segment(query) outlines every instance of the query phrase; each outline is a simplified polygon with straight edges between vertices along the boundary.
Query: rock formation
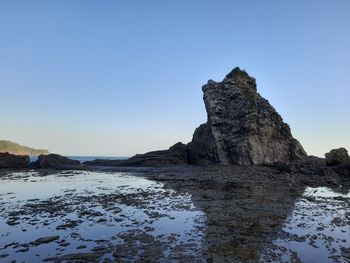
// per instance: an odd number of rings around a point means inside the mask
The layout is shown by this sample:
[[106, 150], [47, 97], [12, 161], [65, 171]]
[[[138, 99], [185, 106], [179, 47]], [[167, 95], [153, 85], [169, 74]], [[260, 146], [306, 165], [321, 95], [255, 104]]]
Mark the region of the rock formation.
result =
[[179, 142], [171, 147], [167, 150], [154, 151], [144, 154], [138, 154], [126, 160], [102, 160], [96, 159], [98, 160], [84, 162], [84, 164], [90, 165], [101, 166], [107, 165], [108, 166], [146, 166], [169, 165], [173, 165], [186, 164], [188, 163], [187, 146]]
[[329, 152], [325, 154], [327, 168], [331, 168], [332, 170], [333, 171], [344, 177], [349, 178], [350, 178], [350, 157], [347, 150], [344, 148], [337, 148], [339, 149], [334, 149]]
[[15, 155], [8, 153], [0, 153], [0, 168], [24, 168], [29, 166], [29, 162], [30, 162], [29, 156], [23, 155]]
[[222, 164], [235, 164], [250, 165], [271, 164], [279, 162], [284, 163], [288, 163], [306, 157], [306, 154], [299, 142], [293, 138], [288, 124], [284, 123], [281, 117], [269, 103], [257, 93], [257, 89], [255, 79], [249, 76], [245, 71], [235, 68], [226, 76], [222, 82], [217, 82], [209, 80], [207, 84], [202, 87], [208, 119], [206, 123], [197, 128], [193, 136], [193, 140], [188, 145], [190, 163], [201, 164], [219, 163]]
[[38, 168], [53, 168], [64, 169], [72, 167], [74, 167], [80, 164], [80, 162], [76, 160], [73, 160], [63, 156], [56, 154], [50, 154], [48, 155], [41, 155], [39, 156], [37, 161], [33, 164], [33, 167]]
[[338, 149], [334, 149], [329, 152], [325, 154], [327, 167], [328, 166], [333, 166], [341, 164], [350, 163], [350, 157], [346, 149], [344, 148], [340, 148]]
[[200, 165], [215, 164], [267, 165], [276, 164], [289, 164], [294, 161], [303, 159], [307, 156], [301, 145], [292, 135], [288, 124], [284, 123], [281, 117], [269, 103], [257, 93], [257, 89], [255, 79], [249, 76], [245, 71], [235, 68], [220, 82], [209, 80], [207, 84], [202, 87], [208, 119], [206, 123], [201, 125], [195, 130], [192, 141], [187, 146], [179, 143], [169, 148], [169, 150], [157, 151], [135, 156], [125, 161], [96, 160], [85, 164], [96, 165], [113, 165], [120, 166], [137, 165], [141, 166], [154, 165], [183, 164], [196, 164]]

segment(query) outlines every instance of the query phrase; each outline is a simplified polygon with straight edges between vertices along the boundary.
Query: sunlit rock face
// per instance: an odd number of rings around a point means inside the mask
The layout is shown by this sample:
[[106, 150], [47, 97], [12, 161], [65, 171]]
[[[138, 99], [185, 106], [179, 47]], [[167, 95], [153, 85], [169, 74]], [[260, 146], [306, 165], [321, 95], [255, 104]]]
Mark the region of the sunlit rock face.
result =
[[192, 141], [188, 144], [189, 162], [196, 164], [210, 164], [214, 163], [252, 165], [271, 164], [279, 162], [289, 163], [295, 160], [302, 159], [307, 156], [301, 145], [292, 135], [288, 124], [284, 123], [282, 118], [270, 104], [258, 93], [255, 79], [249, 76], [245, 71], [235, 68], [226, 76], [222, 82], [217, 82], [209, 80], [207, 84], [203, 86], [204, 100], [208, 118], [207, 123], [203, 124], [195, 131]]

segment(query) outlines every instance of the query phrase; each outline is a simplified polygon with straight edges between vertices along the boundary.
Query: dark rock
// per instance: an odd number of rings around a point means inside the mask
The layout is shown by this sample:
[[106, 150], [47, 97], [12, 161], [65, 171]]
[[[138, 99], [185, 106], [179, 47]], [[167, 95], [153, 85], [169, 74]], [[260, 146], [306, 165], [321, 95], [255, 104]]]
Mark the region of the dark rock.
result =
[[342, 247], [341, 250], [342, 251], [341, 254], [343, 257], [350, 260], [350, 247], [348, 248]]
[[217, 82], [210, 80], [202, 89], [204, 93], [204, 100], [208, 116], [208, 120], [206, 124], [202, 125], [195, 131], [192, 142], [188, 144], [189, 152], [189, 159], [192, 163], [199, 164], [217, 163], [226, 164], [239, 164], [248, 165], [273, 164], [278, 162], [287, 164], [293, 161], [305, 158], [306, 154], [299, 142], [293, 138], [289, 127], [267, 100], [261, 97], [257, 92], [255, 79], [249, 76], [245, 71], [235, 68], [225, 78], [222, 82]]
[[39, 156], [37, 161], [33, 163], [33, 166], [37, 168], [69, 168], [73, 166], [79, 165], [80, 163], [79, 161], [70, 159], [66, 157], [56, 154], [50, 154], [48, 155], [41, 155]]
[[76, 247], [76, 249], [84, 249], [88, 247], [85, 245], [78, 245], [80, 246]]
[[187, 145], [189, 154], [188, 155], [189, 163], [203, 165], [211, 164], [216, 163], [220, 163], [220, 161], [215, 144], [215, 139], [212, 133], [211, 126], [207, 123], [201, 125], [195, 130], [192, 141]]
[[349, 177], [350, 179], [350, 162], [346, 163], [343, 163], [335, 167], [335, 171], [340, 175], [345, 177]]
[[32, 245], [37, 246], [45, 243], [49, 243], [58, 239], [59, 239], [59, 236], [50, 236], [46, 237], [42, 237], [32, 242]]
[[101, 257], [105, 252], [103, 251], [95, 251], [97, 252], [85, 253], [77, 253], [69, 254], [61, 256], [57, 256], [49, 258], [44, 259], [43, 261], [46, 262], [51, 262], [49, 261], [56, 262], [81, 262], [98, 262], [97, 259]]
[[[282, 163], [288, 165], [294, 161], [305, 159], [307, 155], [298, 141], [293, 138], [289, 126], [283, 122], [282, 118], [268, 102], [258, 94], [255, 79], [249, 76], [245, 71], [235, 68], [225, 78], [222, 82], [216, 82], [209, 80], [207, 84], [203, 86], [204, 98], [208, 119], [206, 123], [199, 126], [195, 131], [191, 142], [187, 146], [181, 143], [176, 144], [167, 150], [150, 152], [142, 155], [136, 155], [127, 160], [120, 161], [98, 160], [84, 163], [90, 165], [125, 166], [147, 166], [189, 164], [207, 165], [212, 164], [271, 165]], [[283, 167], [284, 172], [288, 167]]]
[[290, 164], [282, 163], [283, 162], [278, 162], [274, 164], [273, 167], [280, 172], [290, 173], [292, 170], [292, 168]]
[[118, 166], [148, 166], [171, 165], [175, 165], [184, 164], [188, 163], [187, 146], [179, 142], [174, 145], [167, 150], [154, 151], [144, 154], [138, 154], [126, 160], [97, 160], [85, 162], [83, 163], [89, 165], [94, 165], [99, 166], [97, 165]]
[[166, 165], [170, 165], [187, 164], [187, 149], [186, 145], [185, 145], [180, 142], [178, 142], [167, 150], [163, 150], [150, 152], [145, 154], [136, 155], [125, 161], [121, 162], [122, 165], [131, 166], [145, 166]]
[[117, 160], [101, 159], [94, 159], [96, 160], [88, 161], [83, 162], [84, 165], [99, 166], [117, 166], [124, 160]]
[[328, 166], [333, 166], [338, 165], [342, 163], [346, 163], [349, 162], [350, 164], [350, 158], [348, 153], [346, 149], [344, 148], [337, 148], [339, 149], [334, 149], [329, 152], [325, 154], [327, 167]]
[[326, 166], [325, 159], [314, 156], [309, 156], [303, 160], [298, 161], [293, 163], [292, 169], [294, 172], [303, 174], [310, 175], [316, 174], [323, 177], [328, 170]]
[[0, 168], [24, 168], [29, 166], [29, 156], [25, 155], [16, 155], [8, 153], [0, 153]]

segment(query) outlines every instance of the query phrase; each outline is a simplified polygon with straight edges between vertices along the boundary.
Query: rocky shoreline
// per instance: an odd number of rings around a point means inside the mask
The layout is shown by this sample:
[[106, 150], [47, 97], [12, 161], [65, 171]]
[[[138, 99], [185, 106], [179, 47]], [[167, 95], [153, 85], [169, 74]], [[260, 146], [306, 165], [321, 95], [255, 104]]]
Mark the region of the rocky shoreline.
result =
[[[281, 230], [283, 223], [291, 214], [298, 200], [304, 200], [303, 194], [307, 187], [326, 187], [340, 193], [348, 193], [350, 188], [350, 181], [348, 176], [337, 176], [334, 167], [328, 167], [324, 164], [322, 177], [306, 167], [300, 167], [298, 172], [294, 167], [291, 172], [280, 171], [274, 168], [265, 166], [243, 166], [239, 165], [221, 166], [193, 166], [133, 167], [88, 167], [90, 172], [114, 174], [126, 173], [135, 176], [140, 176], [162, 184], [166, 191], [174, 191], [179, 195], [189, 195], [196, 208], [204, 212], [207, 219], [203, 229], [204, 239], [202, 259], [217, 262], [256, 262], [262, 255], [268, 263], [278, 261], [279, 256], [274, 247], [273, 240], [283, 237], [286, 233]], [[86, 215], [90, 222], [117, 225], [121, 224], [110, 219], [104, 220], [102, 214], [93, 212], [91, 208], [95, 205], [103, 205], [107, 210], [116, 209], [117, 203], [123, 202], [135, 206], [139, 206], [139, 201], [144, 202], [154, 194], [143, 190], [137, 194], [127, 195], [114, 194], [100, 195], [93, 194], [89, 197], [80, 196], [66, 191], [66, 196], [58, 196], [51, 200], [28, 200], [24, 210], [12, 211], [8, 218], [7, 224], [16, 225], [26, 219], [35, 221], [36, 215], [48, 213], [49, 217], [43, 224], [56, 225], [49, 222], [53, 219], [57, 220], [66, 213], [70, 211], [70, 204], [82, 204], [85, 210], [73, 208], [83, 216], [79, 221], [63, 221], [56, 229], [73, 229], [83, 222], [88, 222], [84, 219]], [[146, 246], [147, 242], [153, 243], [157, 240], [150, 241], [147, 235], [142, 234], [143, 227], [139, 226], [140, 235], [131, 234], [122, 247], [111, 246], [104, 241], [104, 249], [96, 251], [94, 247], [90, 253], [63, 254], [59, 257], [49, 258], [45, 261], [61, 262], [68, 259], [85, 261], [89, 258], [102, 259], [104, 255], [115, 252], [116, 256], [126, 259], [138, 258], [137, 254], [128, 254], [130, 249], [134, 246], [135, 239], [141, 242], [140, 248]], [[0, 180], [5, 177], [17, 180], [14, 176], [13, 170], [0, 170]], [[56, 169], [39, 169], [39, 174], [46, 176], [59, 173]], [[157, 252], [150, 248], [148, 252], [143, 255], [146, 259], [153, 256], [157, 253], [161, 262], [162, 250]], [[67, 170], [62, 176], [76, 176], [85, 171]], [[338, 218], [335, 226], [342, 225], [348, 226], [350, 222], [345, 218]], [[350, 206], [349, 200], [345, 198], [342, 202], [343, 209], [348, 210]], [[41, 240], [34, 240], [27, 246], [22, 249], [30, 248]], [[62, 238], [50, 242], [65, 243]], [[153, 213], [151, 208], [144, 207], [148, 213]], [[313, 234], [322, 234], [324, 230], [320, 229]], [[154, 214], [156, 220], [164, 215]], [[311, 240], [306, 235], [303, 240]], [[307, 219], [316, 220], [318, 216]], [[33, 224], [41, 224], [40, 221], [33, 222]], [[166, 193], [158, 192], [161, 197]], [[90, 211], [87, 215], [85, 209]], [[349, 248], [344, 246], [344, 251]]]
[[[327, 240], [331, 260], [335, 262], [350, 262], [350, 246], [347, 241], [336, 240], [328, 235], [325, 229], [341, 229], [350, 225], [350, 214], [346, 212], [324, 226], [317, 226], [315, 233], [296, 236], [283, 230], [283, 225], [300, 202], [314, 207], [315, 211], [335, 212], [334, 208], [327, 208], [327, 202], [337, 201], [335, 205], [343, 211], [350, 211], [349, 198], [317, 200], [304, 195], [307, 189], [324, 187], [338, 193], [348, 193], [350, 188], [350, 158], [346, 149], [333, 149], [322, 158], [307, 155], [298, 141], [292, 136], [289, 126], [269, 103], [258, 94], [255, 79], [236, 67], [220, 83], [210, 80], [203, 86], [204, 100], [208, 116], [207, 122], [196, 129], [191, 142], [187, 144], [177, 143], [168, 149], [136, 155], [126, 160], [95, 160], [82, 163], [56, 154], [40, 155], [37, 161], [30, 163], [29, 156], [19, 156], [0, 152], [0, 180], [22, 180], [23, 174], [35, 173], [36, 177], [53, 175], [78, 177], [81, 172], [119, 175], [123, 173], [139, 176], [162, 184], [164, 191], [148, 193], [141, 188], [131, 195], [127, 193], [89, 194], [86, 196], [70, 192], [45, 200], [29, 200], [15, 211], [0, 210], [10, 227], [24, 222], [51, 226], [55, 218], [65, 221], [55, 230], [72, 229], [87, 220], [94, 224], [106, 224], [119, 225], [123, 218], [104, 218], [103, 214], [115, 209], [116, 214], [121, 213], [119, 201], [124, 205], [143, 209], [147, 216], [154, 219], [166, 217], [166, 211], [162, 215], [150, 204], [158, 198], [168, 199], [173, 190], [182, 197], [190, 196], [195, 207], [206, 214], [206, 222], [203, 228], [204, 243], [199, 250], [192, 237], [175, 248], [170, 245], [174, 237], [155, 237], [147, 234], [153, 226], [145, 224], [139, 226], [137, 231], [128, 232], [113, 238], [125, 240], [122, 246], [105, 239], [103, 246], [96, 243], [89, 252], [64, 253], [64, 248], [59, 255], [46, 258], [45, 261], [100, 261], [110, 262], [103, 256], [110, 255], [116, 260], [144, 260], [157, 259], [164, 261], [164, 252], [169, 250], [167, 259], [200, 262], [280, 262], [289, 252], [292, 262], [302, 262], [292, 250], [276, 245], [275, 240], [284, 238], [288, 242], [307, 242], [314, 246], [317, 240]], [[68, 246], [66, 241], [55, 235], [42, 237], [25, 244], [7, 244], [1, 251], [8, 247], [19, 248], [19, 253], [43, 243], [55, 243], [61, 247]], [[303, 220], [312, 222], [323, 216], [321, 212], [316, 215], [308, 215], [301, 211]], [[30, 217], [47, 213], [49, 217], [44, 222]], [[64, 217], [76, 210], [79, 218], [71, 221]], [[177, 204], [175, 208], [190, 212], [190, 207], [184, 208]], [[95, 206], [102, 206], [103, 212], [92, 211]], [[336, 243], [342, 244], [340, 250], [334, 247]], [[5, 254], [0, 252], [0, 257], [6, 258]], [[157, 244], [155, 249], [149, 244]], [[201, 256], [193, 256], [194, 251]], [[304, 226], [299, 222], [298, 227]]]

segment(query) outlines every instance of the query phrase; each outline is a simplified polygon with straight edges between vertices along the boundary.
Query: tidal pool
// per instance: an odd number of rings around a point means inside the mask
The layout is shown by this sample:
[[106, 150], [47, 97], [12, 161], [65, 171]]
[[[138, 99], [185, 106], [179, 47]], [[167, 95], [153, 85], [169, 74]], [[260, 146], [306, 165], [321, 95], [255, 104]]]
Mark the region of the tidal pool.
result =
[[38, 172], [13, 173], [0, 177], [0, 261], [9, 262], [14, 260], [18, 262], [57, 261], [96, 259], [107, 262], [118, 259], [126, 262], [137, 260], [168, 261], [187, 260], [191, 261], [201, 258], [204, 247], [202, 239], [206, 218], [204, 213], [194, 207], [189, 194], [180, 194], [172, 190], [164, 188], [163, 184], [130, 174], [97, 172], [66, 171], [43, 176]]
[[315, 188], [307, 187], [302, 198], [295, 204], [294, 210], [290, 216], [283, 225], [278, 238], [273, 241], [273, 245], [268, 247], [263, 253], [263, 256], [259, 259], [263, 262], [299, 262], [312, 263], [316, 262], [320, 263], [333, 262], [350, 262], [350, 192], [345, 193], [337, 192], [325, 187], [321, 187]]

